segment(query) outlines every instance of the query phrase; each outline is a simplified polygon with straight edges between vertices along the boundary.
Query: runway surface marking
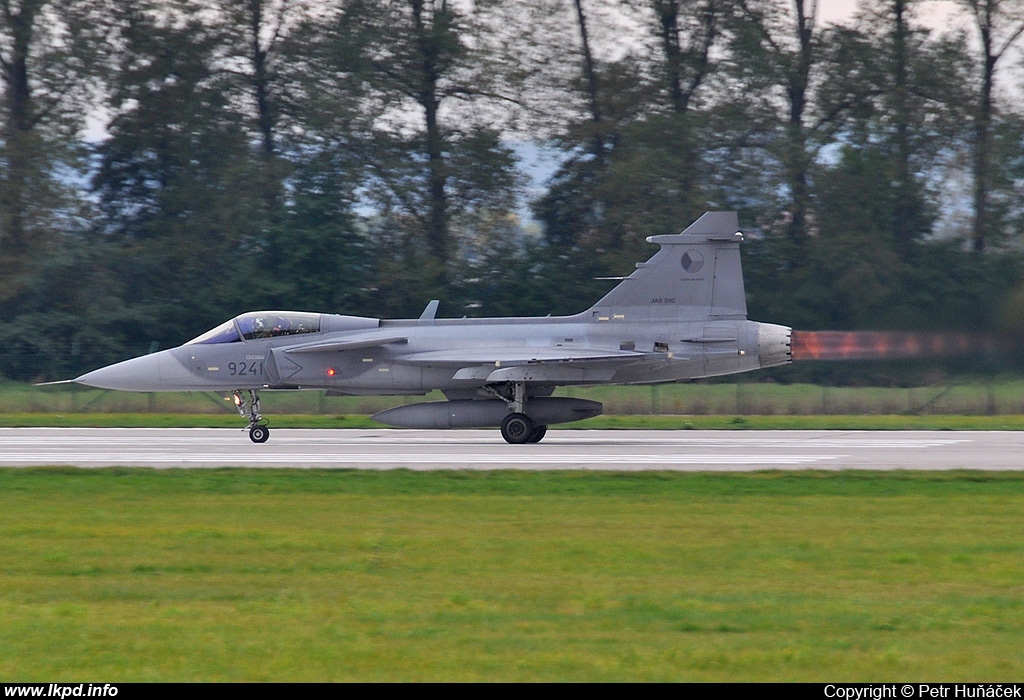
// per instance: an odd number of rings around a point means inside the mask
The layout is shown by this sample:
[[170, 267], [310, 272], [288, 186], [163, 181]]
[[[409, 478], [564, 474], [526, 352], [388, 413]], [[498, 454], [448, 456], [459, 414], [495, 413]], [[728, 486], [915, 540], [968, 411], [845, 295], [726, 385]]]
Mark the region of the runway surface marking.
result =
[[131, 466], [202, 468], [225, 466], [392, 469], [516, 469], [667, 470], [846, 469], [1024, 469], [1024, 434], [1012, 432], [758, 431], [656, 431], [592, 430], [550, 431], [542, 444], [509, 446], [493, 431], [327, 430], [273, 429], [269, 443], [251, 444], [244, 431], [233, 429], [0, 429], [0, 466], [67, 465], [86, 467]]
[[[529, 466], [538, 463], [538, 455], [504, 455], [459, 453], [424, 455], [346, 454], [332, 456], [328, 459], [321, 453], [311, 454], [290, 453], [285, 461], [294, 464], [342, 466], [360, 464], [388, 465], [404, 467], [412, 465], [431, 465], [435, 468], [454, 467], [458, 465], [504, 465]], [[647, 455], [620, 456], [608, 455], [544, 455], [539, 458], [547, 465], [592, 466], [596, 464], [610, 465], [741, 464], [803, 464], [819, 461], [838, 459], [843, 455], [801, 455], [787, 456], [767, 454], [721, 454], [717, 455], [689, 455], [669, 456]], [[140, 456], [98, 452], [76, 458], [75, 463], [123, 465], [144, 463], [175, 464], [202, 464], [211, 460], [204, 457], [193, 459], [177, 454], [154, 452]], [[245, 458], [218, 458], [226, 465], [280, 464], [283, 460], [278, 455], [245, 455]], [[41, 453], [34, 456], [6, 457], [1, 461], [42, 464], [63, 464], [59, 456], [50, 457]]]

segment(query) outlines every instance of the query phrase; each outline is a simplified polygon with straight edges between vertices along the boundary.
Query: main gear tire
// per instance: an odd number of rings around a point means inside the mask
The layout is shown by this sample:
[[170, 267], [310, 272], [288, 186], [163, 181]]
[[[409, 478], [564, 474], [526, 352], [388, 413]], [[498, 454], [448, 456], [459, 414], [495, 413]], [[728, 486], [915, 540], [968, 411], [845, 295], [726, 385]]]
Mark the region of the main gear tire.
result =
[[522, 413], [512, 413], [505, 417], [501, 426], [501, 433], [503, 438], [510, 444], [523, 444], [529, 441], [535, 430], [535, 426], [532, 420], [526, 415]]
[[539, 443], [543, 439], [546, 434], [547, 430], [547, 425], [539, 425], [534, 428], [527, 441], [529, 443]]

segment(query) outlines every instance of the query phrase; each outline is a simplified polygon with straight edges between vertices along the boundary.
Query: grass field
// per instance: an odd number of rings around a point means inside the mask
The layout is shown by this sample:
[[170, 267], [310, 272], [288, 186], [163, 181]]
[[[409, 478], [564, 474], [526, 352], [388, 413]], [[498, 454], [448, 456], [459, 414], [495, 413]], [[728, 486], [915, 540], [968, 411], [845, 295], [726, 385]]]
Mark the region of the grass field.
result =
[[[843, 473], [669, 474], [353, 471], [0, 469], [0, 678], [9, 681], [870, 681], [1007, 681], [1024, 672], [1024, 473]], [[1007, 381], [910, 388], [836, 388], [765, 383], [616, 387], [562, 392], [603, 401], [609, 414], [567, 428], [1024, 430], [1024, 382]], [[0, 384], [0, 426], [239, 427], [241, 418], [213, 394], [133, 394]], [[275, 427], [379, 427], [366, 414], [407, 401], [400, 398], [329, 398], [316, 393], [265, 393], [264, 406]]]
[[1024, 676], [1024, 473], [873, 473], [637, 474], [300, 471], [1, 469], [0, 479], [0, 677], [8, 681], [792, 681], [1004, 681]]

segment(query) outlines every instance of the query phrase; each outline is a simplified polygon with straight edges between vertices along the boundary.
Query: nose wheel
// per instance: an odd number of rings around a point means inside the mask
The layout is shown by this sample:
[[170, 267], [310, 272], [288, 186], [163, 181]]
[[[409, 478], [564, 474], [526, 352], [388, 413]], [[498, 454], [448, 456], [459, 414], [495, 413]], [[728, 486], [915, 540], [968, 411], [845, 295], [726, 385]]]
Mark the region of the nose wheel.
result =
[[270, 431], [268, 427], [264, 425], [254, 425], [249, 430], [249, 436], [251, 441], [255, 443], [263, 443], [268, 440]]

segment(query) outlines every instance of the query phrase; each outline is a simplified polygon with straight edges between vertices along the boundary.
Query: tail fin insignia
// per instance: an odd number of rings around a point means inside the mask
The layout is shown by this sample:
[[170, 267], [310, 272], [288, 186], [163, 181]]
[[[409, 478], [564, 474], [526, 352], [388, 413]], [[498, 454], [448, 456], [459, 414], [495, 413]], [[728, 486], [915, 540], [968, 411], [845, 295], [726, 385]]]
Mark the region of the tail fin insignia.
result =
[[743, 237], [738, 230], [738, 215], [734, 212], [707, 212], [680, 234], [656, 235], [646, 239], [661, 246], [660, 250], [646, 262], [637, 264], [637, 269], [624, 279], [591, 309], [593, 318], [665, 319], [674, 321], [746, 319], [746, 301], [740, 259], [739, 244]]

